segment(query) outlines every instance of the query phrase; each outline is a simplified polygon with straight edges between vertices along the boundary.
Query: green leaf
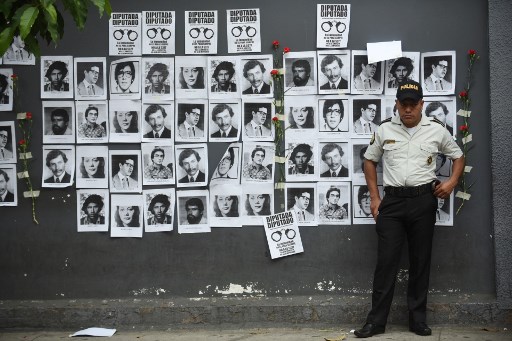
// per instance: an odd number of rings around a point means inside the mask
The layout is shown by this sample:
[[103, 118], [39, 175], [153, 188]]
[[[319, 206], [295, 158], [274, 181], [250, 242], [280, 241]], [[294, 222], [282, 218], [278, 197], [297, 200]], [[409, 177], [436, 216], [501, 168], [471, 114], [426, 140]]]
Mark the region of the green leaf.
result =
[[25, 11], [27, 9], [33, 6], [26, 4], [17, 9], [14, 14], [11, 21], [11, 24], [15, 26], [19, 26], [20, 24], [21, 18]]
[[58, 18], [57, 11], [55, 7], [55, 6], [50, 4], [49, 6], [45, 8], [44, 12], [44, 16], [47, 22], [47, 29], [51, 36], [51, 39], [56, 43], [60, 40], [61, 36], [59, 33], [58, 26]]
[[104, 13], [107, 0], [89, 0], [91, 3], [97, 7], [99, 11], [99, 12], [101, 18], [103, 14]]
[[41, 0], [41, 5], [42, 3], [43, 8], [46, 8], [52, 5], [57, 1], [55, 0]]
[[66, 9], [69, 11], [73, 18], [78, 29], [81, 30], [83, 29], [85, 24], [88, 12], [88, 9], [85, 1], [81, 0], [62, 0]]
[[0, 55], [3, 55], [6, 51], [12, 42], [13, 37], [14, 33], [14, 27], [7, 27], [1, 32], [0, 33]]
[[28, 51], [29, 51], [35, 55], [35, 56], [39, 57], [41, 54], [40, 48], [37, 39], [32, 35], [28, 35], [25, 39], [24, 41], [26, 45]]
[[17, 0], [2, 0], [0, 3], [0, 13], [2, 13], [7, 20], [11, 15], [12, 7], [13, 3]]
[[36, 19], [39, 14], [39, 9], [36, 7], [28, 7], [23, 13], [20, 19], [20, 34], [22, 39], [24, 39], [29, 33]]

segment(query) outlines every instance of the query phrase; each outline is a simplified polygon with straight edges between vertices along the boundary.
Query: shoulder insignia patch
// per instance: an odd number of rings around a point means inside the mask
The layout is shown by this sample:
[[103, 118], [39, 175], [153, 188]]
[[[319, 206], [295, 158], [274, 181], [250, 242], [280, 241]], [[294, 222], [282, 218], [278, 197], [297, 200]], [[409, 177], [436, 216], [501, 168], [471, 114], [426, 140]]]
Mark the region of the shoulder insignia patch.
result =
[[374, 132], [370, 141], [370, 145], [372, 145], [375, 141], [375, 132]]
[[444, 128], [445, 126], [445, 124], [441, 121], [435, 117], [434, 118], [433, 116], [431, 121], [435, 122], [443, 126]]
[[382, 121], [379, 125], [381, 125], [388, 122], [391, 122], [391, 118], [392, 120], [391, 116], [390, 118], [388, 118]]

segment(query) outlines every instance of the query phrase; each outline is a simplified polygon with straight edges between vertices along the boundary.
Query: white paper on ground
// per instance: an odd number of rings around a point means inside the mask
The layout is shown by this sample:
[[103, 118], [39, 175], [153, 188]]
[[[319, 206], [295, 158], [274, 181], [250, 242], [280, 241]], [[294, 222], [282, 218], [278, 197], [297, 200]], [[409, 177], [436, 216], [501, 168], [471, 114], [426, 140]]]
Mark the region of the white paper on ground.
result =
[[75, 333], [71, 335], [69, 335], [69, 337], [82, 336], [93, 336], [106, 337], [110, 337], [114, 335], [116, 331], [116, 329], [109, 329], [105, 328], [91, 327], [93, 328], [89, 328], [82, 330], [78, 331]]

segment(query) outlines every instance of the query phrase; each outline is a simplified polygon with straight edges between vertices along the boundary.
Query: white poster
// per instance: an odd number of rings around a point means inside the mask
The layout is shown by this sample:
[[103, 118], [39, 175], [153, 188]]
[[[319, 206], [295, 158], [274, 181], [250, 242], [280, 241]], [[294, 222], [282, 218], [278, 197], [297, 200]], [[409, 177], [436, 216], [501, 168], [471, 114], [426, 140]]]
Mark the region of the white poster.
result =
[[72, 145], [43, 145], [43, 158], [42, 187], [57, 188], [62, 188], [72, 186], [75, 172], [75, 147]]
[[141, 13], [128, 13], [116, 12], [111, 14], [111, 17], [109, 21], [109, 55], [117, 56], [121, 55], [136, 56], [141, 56]]
[[0, 124], [0, 164], [7, 163], [17, 163], [17, 158], [16, 141], [15, 132], [14, 121], [2, 121]]
[[177, 191], [177, 204], [178, 226], [178, 233], [201, 233], [212, 232], [209, 223], [209, 215], [208, 211], [209, 203], [209, 195], [208, 190]]
[[111, 195], [111, 237], [135, 237], [142, 238], [143, 232], [143, 201], [141, 195]]
[[264, 226], [268, 244], [272, 259], [278, 258], [304, 252], [299, 230], [295, 215], [290, 211], [280, 213], [262, 218], [264, 221]]
[[8, 65], [35, 65], [35, 55], [26, 49], [26, 45], [20, 35], [15, 35], [11, 44], [7, 49], [3, 57], [3, 64]]
[[86, 189], [77, 191], [77, 232], [108, 232], [109, 224], [109, 220], [105, 218], [109, 212], [109, 193], [107, 189], [100, 190], [96, 189], [95, 190]]
[[217, 54], [218, 18], [218, 12], [214, 10], [212, 11], [185, 11], [185, 54], [197, 54], [201, 55], [208, 54]]
[[175, 11], [143, 11], [142, 14], [143, 21], [142, 30], [142, 50], [143, 54], [147, 54], [164, 55], [175, 54]]
[[108, 158], [108, 146], [76, 146], [76, 163], [77, 167], [76, 178], [76, 188], [108, 188], [109, 171]]
[[241, 161], [240, 163], [241, 158], [242, 144], [240, 143], [231, 143], [222, 157], [214, 171], [211, 180], [211, 185], [218, 184], [223, 184], [228, 183], [232, 185], [238, 185], [240, 181], [241, 170], [240, 172]]
[[255, 8], [256, 9], [237, 9], [227, 10], [227, 31], [228, 53], [257, 53], [261, 52], [260, 14], [259, 9]]
[[145, 232], [164, 232], [173, 230], [175, 199], [175, 188], [167, 188], [163, 189], [143, 190], [144, 208], [145, 206], [144, 217]]
[[13, 73], [13, 69], [0, 69], [0, 111], [13, 111], [13, 105], [14, 97], [12, 77]]
[[17, 194], [17, 190], [16, 165], [12, 164], [2, 164], [0, 167], [0, 206], [17, 206], [18, 200]]
[[242, 207], [242, 188], [239, 186], [226, 185], [211, 186], [210, 191], [210, 208], [211, 212], [210, 225], [213, 227], [241, 227], [242, 225], [241, 215]]
[[141, 141], [141, 101], [121, 100], [112, 100], [109, 102], [110, 132], [110, 136], [109, 138], [110, 142], [119, 142], [136, 143]]
[[317, 48], [346, 48], [348, 41], [350, 21], [350, 4], [317, 4]]
[[73, 98], [73, 78], [74, 74], [73, 69], [73, 56], [43, 56], [40, 58], [41, 66], [41, 98], [51, 98], [56, 99]]
[[76, 131], [76, 135], [77, 143], [107, 143], [108, 141], [109, 126], [108, 119], [108, 106], [107, 101], [75, 101], [76, 115], [75, 121]]

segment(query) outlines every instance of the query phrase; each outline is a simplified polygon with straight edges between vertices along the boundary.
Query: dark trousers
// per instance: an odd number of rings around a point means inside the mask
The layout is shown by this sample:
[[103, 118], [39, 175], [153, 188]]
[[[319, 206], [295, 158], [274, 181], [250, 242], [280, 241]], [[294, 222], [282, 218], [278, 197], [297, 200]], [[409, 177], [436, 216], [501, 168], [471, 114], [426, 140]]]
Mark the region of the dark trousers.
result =
[[379, 208], [379, 213], [376, 224], [376, 231], [378, 235], [378, 259], [373, 282], [372, 308], [367, 318], [367, 323], [372, 323], [380, 325], [386, 325], [387, 320], [394, 293], [395, 283], [400, 261], [401, 253], [405, 238], [408, 242], [409, 260], [409, 278], [407, 296], [410, 323], [426, 322], [426, 309], [430, 270], [432, 242], [435, 222], [435, 214], [437, 207], [437, 199], [431, 192], [415, 197], [399, 197], [387, 194], [383, 199]]

